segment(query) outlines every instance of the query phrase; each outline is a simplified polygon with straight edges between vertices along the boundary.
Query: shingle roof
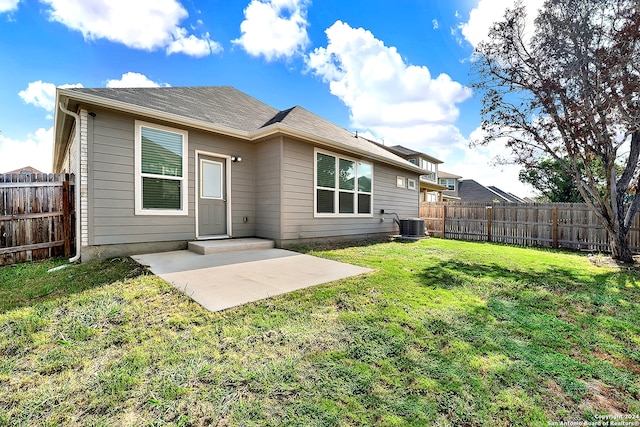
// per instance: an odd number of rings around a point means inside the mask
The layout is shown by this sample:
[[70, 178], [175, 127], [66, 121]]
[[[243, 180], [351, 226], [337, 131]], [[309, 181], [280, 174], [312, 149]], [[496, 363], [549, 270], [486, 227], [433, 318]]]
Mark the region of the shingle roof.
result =
[[[377, 144], [373, 143], [365, 138], [358, 137], [353, 133], [330, 122], [322, 118], [300, 106], [296, 106], [288, 111], [280, 123], [293, 128], [313, 135], [317, 135], [345, 145], [383, 157], [389, 157], [390, 153], [395, 158], [400, 159]], [[402, 159], [403, 163], [406, 160]]]
[[435, 163], [443, 163], [442, 161], [436, 158], [425, 153], [414, 150], [400, 145], [390, 146], [386, 146], [382, 146], [387, 150], [404, 158], [408, 158], [414, 156], [422, 156]]
[[422, 154], [422, 153], [400, 145], [394, 145], [396, 146], [391, 146], [387, 147], [389, 151], [395, 152], [401, 155], [411, 156], [415, 155], [419, 155]]
[[[349, 131], [338, 126], [299, 106], [280, 111], [230, 86], [205, 86], [201, 87], [122, 88], [80, 88], [58, 89], [58, 95], [63, 98], [81, 100], [88, 103], [107, 104], [111, 101], [115, 108], [121, 108], [133, 111], [156, 112], [162, 115], [169, 115], [224, 128], [242, 132], [248, 137], [268, 131], [269, 127], [281, 125], [308, 135], [333, 142], [343, 149], [369, 153], [373, 156], [418, 173], [419, 168], [397, 155], [364, 138], [359, 138]], [[65, 130], [70, 131], [68, 124]]]
[[451, 179], [451, 178], [455, 179], [459, 179], [463, 177], [461, 176], [446, 172], [440, 169], [438, 171], [438, 178], [447, 178]]
[[482, 185], [472, 179], [466, 179], [459, 182], [458, 195], [462, 201], [485, 202], [492, 202], [496, 200], [509, 203], [514, 202], [518, 202], [515, 198], [509, 197], [507, 193], [502, 191], [496, 191]]
[[519, 197], [512, 194], [504, 191], [494, 186], [489, 186], [488, 188], [493, 191], [499, 194], [506, 199], [510, 200], [511, 202], [518, 203], [525, 203], [525, 201]]
[[67, 89], [68, 91], [87, 94], [178, 115], [184, 117], [220, 125], [243, 131], [249, 132], [257, 130], [276, 115], [280, 111], [230, 86], [205, 86], [203, 87], [172, 87], [150, 88], [81, 88]]
[[26, 166], [18, 169], [6, 172], [3, 173], [7, 174], [42, 174], [42, 172], [30, 166]]

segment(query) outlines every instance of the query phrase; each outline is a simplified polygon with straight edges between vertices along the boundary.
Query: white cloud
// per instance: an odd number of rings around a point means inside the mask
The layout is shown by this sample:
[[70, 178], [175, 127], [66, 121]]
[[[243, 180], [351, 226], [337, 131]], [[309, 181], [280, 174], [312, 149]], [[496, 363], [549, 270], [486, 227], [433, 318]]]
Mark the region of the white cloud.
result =
[[433, 29], [435, 30], [439, 28], [439, 23], [437, 19], [433, 19], [432, 21]]
[[[0, 133], [0, 173], [27, 166], [31, 166], [43, 172], [51, 172], [52, 162], [53, 138], [53, 127], [48, 129], [40, 128], [33, 133], [28, 134], [25, 140], [13, 139], [6, 137]], [[28, 84], [27, 89], [19, 92], [19, 96], [27, 103], [44, 109], [49, 112], [46, 119], [54, 119], [52, 114], [55, 109], [55, 102], [56, 84], [39, 80]], [[106, 87], [169, 87], [167, 83], [157, 83], [151, 80], [143, 74], [132, 72], [123, 73], [120, 79], [107, 80]], [[70, 88], [83, 87], [82, 83], [60, 85], [59, 88]]]
[[314, 50], [307, 58], [307, 68], [329, 83], [331, 93], [338, 97], [349, 107], [351, 114], [351, 125], [362, 130], [361, 135], [373, 134], [375, 140], [383, 140], [386, 145], [402, 145], [431, 155], [443, 161], [442, 169], [469, 179], [475, 179], [486, 186], [493, 185], [521, 196], [531, 194], [530, 190], [518, 181], [519, 165], [493, 165], [493, 158], [505, 152], [504, 145], [498, 143], [485, 147], [469, 148], [468, 139], [463, 136], [455, 123], [459, 116], [457, 105], [471, 96], [471, 91], [445, 74], [433, 77], [427, 67], [407, 64], [395, 48], [386, 46], [370, 32], [361, 28], [355, 29], [339, 21], [326, 30], [329, 45]]
[[[28, 104], [32, 104], [36, 106], [44, 109], [49, 112], [53, 112], [55, 108], [55, 100], [56, 86], [52, 83], [44, 82], [40, 80], [29, 83], [27, 89], [20, 91], [18, 95]], [[58, 86], [61, 88], [65, 88], [84, 87], [79, 83], [74, 84], [67, 84]]]
[[[459, 175], [466, 179], [473, 179], [485, 186], [495, 186], [503, 190], [514, 194], [520, 197], [535, 197], [535, 190], [529, 185], [518, 181], [518, 175], [523, 166], [516, 164], [498, 164], [497, 158], [509, 161], [511, 157], [509, 150], [505, 145], [506, 140], [497, 140], [485, 146], [476, 146], [470, 148], [467, 140], [460, 140], [448, 150], [437, 152], [436, 156], [445, 162], [441, 167], [445, 171]], [[484, 132], [479, 126], [469, 136], [469, 141], [480, 141]]]
[[0, 134], [0, 173], [6, 172], [27, 166], [31, 166], [45, 173], [49, 173], [52, 169], [53, 127], [48, 129], [40, 128], [33, 133], [28, 135], [25, 140], [16, 140], [8, 138]]
[[90, 0], [40, 0], [51, 7], [48, 11], [51, 19], [83, 34], [85, 40], [105, 39], [132, 48], [150, 51], [165, 48], [168, 54], [181, 53], [198, 57], [221, 51], [220, 45], [210, 40], [208, 33], [202, 38], [187, 34], [186, 30], [178, 24], [188, 17], [188, 12], [177, 0]]
[[416, 66], [405, 63], [395, 47], [387, 47], [370, 32], [362, 28], [354, 29], [344, 22], [338, 21], [326, 30], [328, 46], [317, 48], [307, 57], [307, 68], [329, 83], [331, 93], [339, 98], [350, 108], [352, 127], [369, 130], [389, 143], [418, 146], [445, 145], [462, 138], [458, 130], [453, 124], [460, 114], [457, 105], [471, 96], [471, 90], [454, 81], [445, 73], [433, 78], [427, 66]]
[[18, 6], [21, 0], [0, 0], [0, 13], [10, 12], [16, 10], [17, 10]]
[[[514, 0], [479, 0], [477, 7], [471, 10], [468, 22], [461, 23], [458, 27], [465, 39], [475, 48], [482, 40], [487, 38], [491, 26], [497, 21], [501, 21], [507, 8], [513, 8], [515, 4]], [[527, 27], [532, 29], [534, 20], [537, 15], [537, 11], [542, 7], [544, 0], [526, 0], [527, 20]], [[457, 18], [459, 16], [456, 11]]]
[[123, 73], [120, 79], [113, 79], [107, 80], [105, 86], [108, 88], [121, 88], [144, 87], [169, 87], [170, 85], [166, 83], [161, 84], [153, 81], [143, 74], [134, 72], [126, 72], [128, 73]]
[[206, 32], [202, 39], [192, 35], [187, 36], [187, 31], [183, 28], [178, 28], [176, 32], [174, 40], [167, 46], [166, 50], [167, 54], [180, 53], [195, 57], [203, 57], [213, 53], [213, 54], [222, 52], [223, 48], [219, 43], [210, 40], [210, 35]]
[[306, 14], [307, 0], [252, 0], [244, 11], [245, 19], [240, 25], [241, 37], [231, 42], [239, 45], [248, 53], [253, 56], [264, 56], [267, 61], [291, 57], [297, 54], [302, 54], [310, 42], [306, 30], [308, 25]]

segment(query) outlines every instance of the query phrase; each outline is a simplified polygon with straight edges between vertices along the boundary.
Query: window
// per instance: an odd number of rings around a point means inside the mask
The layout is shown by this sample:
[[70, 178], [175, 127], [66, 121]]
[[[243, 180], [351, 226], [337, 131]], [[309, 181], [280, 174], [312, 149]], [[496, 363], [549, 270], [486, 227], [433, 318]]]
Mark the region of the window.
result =
[[215, 199], [219, 200], [223, 199], [223, 174], [224, 168], [223, 164], [219, 162], [202, 159], [200, 160], [201, 182], [201, 192], [200, 197], [204, 199]]
[[396, 179], [396, 186], [399, 188], [405, 188], [405, 178], [401, 176], [397, 176]]
[[436, 176], [437, 168], [436, 164], [425, 159], [421, 159], [421, 168], [428, 172], [423, 175], [427, 180], [434, 182], [436, 181]]
[[162, 126], [136, 121], [135, 126], [135, 155], [136, 165], [135, 214], [140, 215], [187, 215], [186, 177], [187, 173], [187, 132]]
[[407, 182], [407, 188], [411, 190], [416, 190], [416, 180], [414, 179], [408, 179]]
[[372, 165], [366, 162], [345, 158], [322, 152], [316, 152], [316, 186], [316, 214], [347, 215], [372, 215]]
[[448, 188], [448, 190], [455, 191], [455, 179], [450, 179], [440, 178], [439, 180], [439, 184]]

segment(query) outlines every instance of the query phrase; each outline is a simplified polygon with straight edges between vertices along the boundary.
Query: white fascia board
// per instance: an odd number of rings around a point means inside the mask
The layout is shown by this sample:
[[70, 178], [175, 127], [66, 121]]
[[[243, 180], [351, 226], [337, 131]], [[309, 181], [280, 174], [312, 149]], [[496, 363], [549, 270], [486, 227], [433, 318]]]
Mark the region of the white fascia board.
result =
[[420, 175], [424, 174], [424, 170], [399, 157], [398, 160], [388, 157], [378, 155], [372, 152], [349, 146], [341, 143], [290, 127], [281, 123], [276, 123], [261, 129], [250, 136], [252, 140], [262, 139], [277, 134], [281, 134], [306, 140], [312, 143], [331, 149], [344, 151], [404, 169]]
[[506, 198], [504, 196], [488, 187], [484, 186], [483, 187], [491, 192], [497, 196], [504, 201], [508, 203], [513, 203], [513, 201]]
[[[59, 89], [57, 89], [56, 92], [54, 108], [54, 143], [52, 149], [52, 170], [55, 174], [57, 171], [57, 165], [60, 161], [58, 151], [59, 153], [60, 149], [55, 142], [58, 140], [58, 132], [62, 132], [63, 123], [62, 123], [64, 115], [59, 111], [59, 103], [63, 101], [59, 95]], [[66, 101], [65, 104], [66, 107]]]
[[186, 117], [177, 114], [165, 112], [150, 108], [101, 97], [90, 94], [71, 91], [66, 91], [63, 89], [59, 89], [60, 94], [73, 99], [79, 102], [84, 102], [88, 104], [104, 107], [132, 114], [139, 114], [149, 118], [166, 121], [175, 124], [183, 125], [224, 135], [249, 140], [251, 136], [249, 132], [234, 129], [226, 126]]

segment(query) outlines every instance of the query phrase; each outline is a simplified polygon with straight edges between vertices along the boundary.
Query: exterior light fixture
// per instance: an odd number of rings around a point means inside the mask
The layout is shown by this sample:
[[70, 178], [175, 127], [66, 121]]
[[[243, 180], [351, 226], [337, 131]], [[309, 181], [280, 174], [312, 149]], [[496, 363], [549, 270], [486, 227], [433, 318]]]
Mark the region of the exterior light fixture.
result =
[[237, 156], [233, 155], [235, 156], [231, 156], [231, 161], [234, 162], [240, 162], [242, 161], [242, 157], [241, 156]]

